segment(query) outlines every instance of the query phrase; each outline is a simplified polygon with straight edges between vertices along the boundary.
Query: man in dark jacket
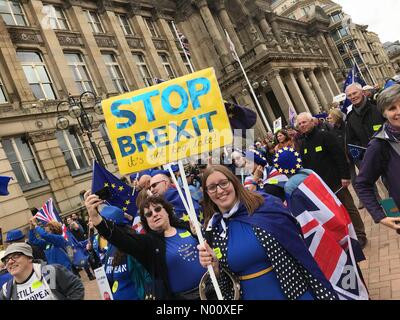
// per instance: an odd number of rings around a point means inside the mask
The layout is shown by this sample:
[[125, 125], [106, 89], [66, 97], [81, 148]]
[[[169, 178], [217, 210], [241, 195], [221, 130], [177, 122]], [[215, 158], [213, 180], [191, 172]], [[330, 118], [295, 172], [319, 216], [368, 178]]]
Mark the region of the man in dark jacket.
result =
[[81, 281], [69, 271], [61, 265], [47, 265], [44, 263], [34, 263], [33, 258], [32, 249], [28, 244], [22, 243], [13, 243], [7, 249], [2, 260], [8, 271], [14, 277], [4, 284], [0, 290], [0, 300], [82, 300], [84, 297], [84, 287]]
[[346, 160], [345, 154], [339, 142], [333, 134], [329, 132], [320, 130], [316, 127], [311, 114], [307, 113], [300, 113], [297, 118], [298, 127], [300, 131], [304, 136], [300, 149], [304, 168], [311, 169], [317, 173], [337, 196], [347, 210], [351, 219], [361, 246], [365, 247], [367, 241], [364, 224], [356, 207], [348, 188], [350, 184], [350, 176], [349, 167]]
[[346, 143], [356, 145], [366, 148], [372, 136], [380, 130], [385, 121], [386, 121], [382, 115], [377, 109], [376, 105], [372, 104], [372, 102], [364, 96], [361, 85], [356, 83], [346, 88], [346, 94], [353, 106], [346, 119], [347, 124], [346, 129]]

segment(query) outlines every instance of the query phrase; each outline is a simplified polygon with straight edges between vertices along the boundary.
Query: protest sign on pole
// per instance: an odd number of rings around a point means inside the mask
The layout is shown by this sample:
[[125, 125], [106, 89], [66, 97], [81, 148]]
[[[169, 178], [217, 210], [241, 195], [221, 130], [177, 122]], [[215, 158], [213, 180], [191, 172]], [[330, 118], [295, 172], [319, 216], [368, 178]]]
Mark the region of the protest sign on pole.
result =
[[107, 277], [105, 271], [104, 266], [103, 266], [94, 270], [97, 282], [101, 297], [102, 300], [114, 300], [113, 297], [111, 289], [109, 285]]
[[132, 92], [102, 101], [102, 105], [110, 138], [116, 157], [121, 176], [155, 167], [216, 149], [233, 143], [233, 137], [229, 121], [215, 73], [213, 67], [201, 71]]
[[[198, 72], [129, 93], [103, 101], [102, 105], [111, 140], [121, 175], [128, 174], [160, 166], [177, 161], [179, 166], [186, 200], [175, 179], [176, 186], [198, 236], [200, 244], [204, 241], [194, 207], [181, 159], [207, 152], [232, 144], [233, 136], [225, 106], [213, 68], [209, 68]], [[210, 264], [208, 270], [218, 298], [223, 299], [214, 271]], [[171, 178], [175, 178], [170, 167]]]
[[279, 118], [275, 120], [273, 124], [274, 130], [274, 134], [278, 131], [282, 129], [282, 119], [280, 116]]

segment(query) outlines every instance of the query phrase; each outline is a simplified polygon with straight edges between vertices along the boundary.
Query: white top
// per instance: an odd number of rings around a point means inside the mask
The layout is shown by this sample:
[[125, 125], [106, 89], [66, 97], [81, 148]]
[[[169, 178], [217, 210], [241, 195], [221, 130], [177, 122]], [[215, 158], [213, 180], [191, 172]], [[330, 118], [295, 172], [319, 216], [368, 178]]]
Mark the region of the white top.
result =
[[19, 300], [53, 300], [54, 298], [47, 283], [42, 283], [47, 280], [40, 281], [34, 271], [28, 280], [21, 284], [17, 284], [17, 295]]

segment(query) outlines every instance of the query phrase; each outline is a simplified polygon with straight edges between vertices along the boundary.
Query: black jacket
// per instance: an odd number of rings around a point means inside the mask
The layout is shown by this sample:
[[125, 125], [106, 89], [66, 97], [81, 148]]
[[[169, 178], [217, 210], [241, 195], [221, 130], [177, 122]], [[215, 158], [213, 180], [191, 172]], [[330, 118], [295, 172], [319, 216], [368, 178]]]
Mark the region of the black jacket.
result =
[[315, 128], [310, 133], [305, 134], [302, 143], [300, 152], [303, 160], [303, 167], [315, 171], [334, 192], [341, 187], [341, 179], [350, 179], [350, 174], [344, 151], [337, 139], [331, 132], [321, 131]]
[[[164, 235], [154, 232], [150, 232], [146, 234], [129, 234], [124, 231], [123, 228], [119, 227], [112, 222], [103, 218], [103, 220], [96, 228], [101, 236], [108, 240], [112, 244], [122, 251], [138, 260], [151, 275], [153, 282], [152, 293], [156, 300], [163, 299], [182, 299], [182, 297], [173, 294], [169, 285], [168, 274], [168, 269], [166, 261], [166, 245]], [[183, 222], [179, 227], [187, 230], [191, 232], [189, 224]]]
[[378, 110], [376, 106], [369, 100], [367, 100], [366, 105], [359, 116], [354, 110], [354, 105], [352, 111], [347, 115], [346, 122], [346, 144], [351, 144], [361, 146], [366, 148], [371, 138], [375, 134], [379, 131], [386, 120]]

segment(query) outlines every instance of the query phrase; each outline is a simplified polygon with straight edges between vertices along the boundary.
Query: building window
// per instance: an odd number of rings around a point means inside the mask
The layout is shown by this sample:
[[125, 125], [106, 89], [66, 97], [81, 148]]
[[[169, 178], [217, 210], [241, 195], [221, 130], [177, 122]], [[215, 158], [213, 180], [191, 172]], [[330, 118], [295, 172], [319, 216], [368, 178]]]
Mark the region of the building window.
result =
[[118, 15], [118, 18], [122, 29], [125, 35], [134, 35], [134, 32], [131, 30], [133, 30], [130, 24], [127, 16], [125, 15]]
[[0, 13], [6, 25], [12, 25], [27, 26], [27, 21], [22, 7], [19, 0], [0, 0]]
[[354, 58], [356, 62], [358, 65], [363, 64], [363, 60], [361, 58], [357, 53], [355, 56], [354, 54]]
[[181, 56], [185, 66], [186, 66], [188, 73], [192, 73], [192, 72], [189, 61], [188, 60], [185, 55], [186, 54], [181, 54]]
[[87, 157], [82, 143], [80, 139], [72, 128], [69, 130], [56, 131], [57, 140], [59, 144], [65, 159], [68, 167], [71, 173], [80, 170], [84, 169], [89, 167], [89, 162]]
[[158, 35], [157, 30], [155, 24], [151, 18], [144, 18], [145, 22], [146, 25], [148, 29], [151, 34], [152, 37], [156, 37], [157, 39]]
[[29, 142], [26, 137], [21, 136], [19, 137], [7, 138], [3, 139], [2, 144], [8, 159], [15, 174], [17, 179], [22, 185], [26, 185], [43, 180], [44, 176], [39, 166], [37, 159]]
[[44, 4], [43, 9], [48, 19], [48, 22], [51, 28], [51, 29], [68, 30], [70, 29], [69, 26], [67, 19], [62, 8], [58, 6], [50, 5], [45, 5]]
[[351, 68], [353, 67], [353, 63], [352, 60], [348, 59], [345, 59], [343, 60], [345, 65], [347, 68]]
[[105, 33], [104, 29], [99, 16], [96, 12], [87, 10], [84, 10], [85, 14], [86, 14], [87, 20], [92, 29], [93, 33]]
[[4, 86], [0, 78], [0, 104], [3, 104], [9, 102], [7, 101], [6, 92]]
[[343, 38], [347, 36], [348, 35], [349, 35], [347, 28], [341, 28], [339, 29], [338, 30], [338, 31], [341, 37]]
[[340, 38], [339, 34], [337, 30], [335, 30], [331, 32], [331, 36], [334, 41], [336, 41], [340, 40]]
[[117, 91], [121, 93], [128, 92], [129, 90], [126, 84], [125, 80], [114, 54], [110, 54], [106, 53], [107, 54], [102, 54], [103, 58], [104, 61], [106, 65], [110, 76], [113, 82], [114, 86]]
[[169, 79], [172, 79], [176, 77], [175, 73], [170, 63], [169, 58], [167, 55], [168, 54], [160, 53], [159, 52], [159, 56], [162, 64], [165, 70], [169, 77]]
[[17, 56], [20, 61], [26, 77], [35, 97], [40, 100], [56, 99], [55, 91], [54, 91], [52, 83], [45, 64], [43, 60], [41, 55], [37, 52], [31, 51], [17, 51]]
[[133, 58], [138, 68], [144, 82], [146, 86], [152, 86], [153, 84], [153, 78], [148, 68], [144, 57], [143, 54], [139, 53], [133, 53]]
[[331, 16], [331, 20], [335, 23], [341, 21], [343, 18], [343, 14], [341, 12], [337, 12], [335, 13]]
[[104, 141], [107, 149], [112, 160], [115, 161], [116, 159], [114, 151], [110, 140], [108, 131], [106, 126], [105, 123], [101, 123], [99, 127], [99, 130]]
[[77, 53], [64, 53], [69, 66], [73, 74], [75, 82], [77, 86], [79, 91], [81, 94], [86, 91], [90, 91], [95, 92], [94, 86], [84, 60], [81, 54]]
[[303, 8], [302, 7], [302, 11], [304, 15], [308, 15], [307, 14], [310, 10], [311, 9], [310, 6], [308, 6]]

